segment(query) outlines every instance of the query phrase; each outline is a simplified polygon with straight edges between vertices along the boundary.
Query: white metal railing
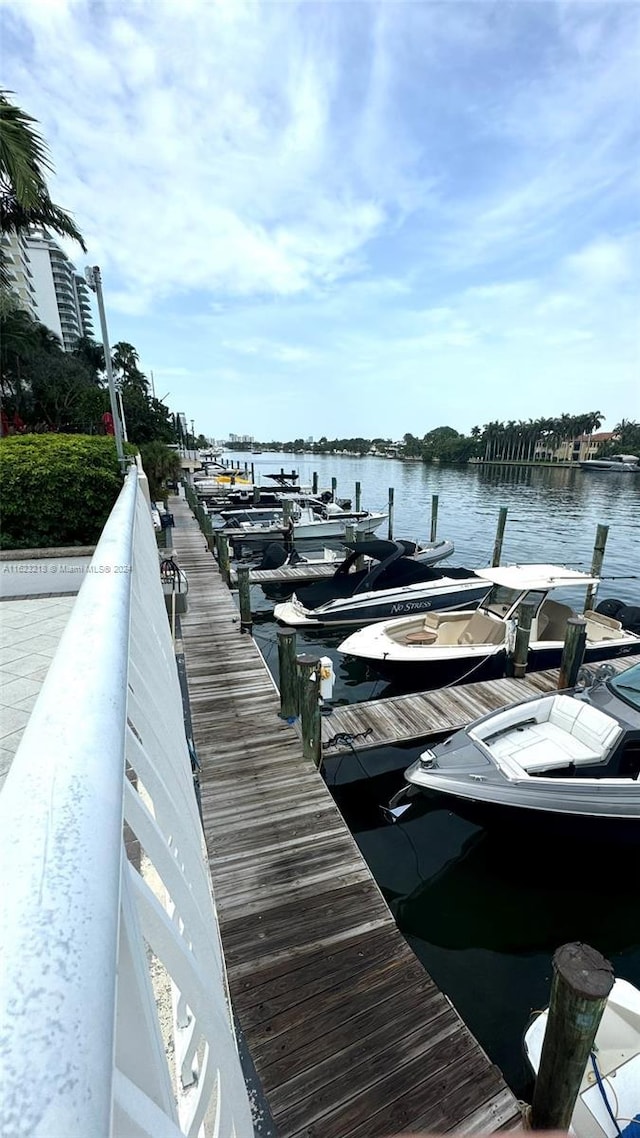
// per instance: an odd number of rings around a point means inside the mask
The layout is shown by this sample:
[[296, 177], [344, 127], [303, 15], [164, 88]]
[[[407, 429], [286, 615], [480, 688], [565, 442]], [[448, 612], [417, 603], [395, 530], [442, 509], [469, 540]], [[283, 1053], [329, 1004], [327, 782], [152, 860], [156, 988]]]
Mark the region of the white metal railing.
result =
[[[0, 1111], [3, 1138], [174, 1138], [207, 1134], [248, 1138], [255, 1133], [232, 1026], [225, 971], [183, 724], [181, 695], [159, 574], [158, 555], [150, 514], [133, 468], [106, 525], [0, 797]], [[141, 844], [140, 869], [126, 857], [123, 839], [123, 818]]]

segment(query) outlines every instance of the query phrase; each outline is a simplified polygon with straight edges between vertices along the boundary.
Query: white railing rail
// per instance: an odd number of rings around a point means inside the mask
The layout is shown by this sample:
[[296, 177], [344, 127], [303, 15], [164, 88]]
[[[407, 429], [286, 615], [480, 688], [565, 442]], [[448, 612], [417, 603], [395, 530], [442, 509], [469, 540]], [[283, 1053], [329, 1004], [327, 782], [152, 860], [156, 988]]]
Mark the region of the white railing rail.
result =
[[[214, 1135], [252, 1138], [253, 1124], [232, 1027], [224, 964], [184, 730], [180, 690], [158, 567], [158, 555], [150, 514], [133, 468], [106, 525], [0, 797], [0, 1078], [2, 1138], [172, 1138]], [[124, 853], [123, 819], [140, 843], [139, 866]]]

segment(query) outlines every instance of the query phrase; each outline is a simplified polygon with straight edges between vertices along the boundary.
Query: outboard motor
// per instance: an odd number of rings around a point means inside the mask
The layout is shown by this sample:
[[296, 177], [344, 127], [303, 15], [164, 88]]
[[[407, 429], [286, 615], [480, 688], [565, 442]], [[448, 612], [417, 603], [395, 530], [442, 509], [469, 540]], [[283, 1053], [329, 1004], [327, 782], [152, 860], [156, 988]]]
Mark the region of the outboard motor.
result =
[[265, 549], [260, 563], [258, 568], [267, 570], [281, 567], [287, 560], [287, 551], [283, 545], [275, 542], [269, 544]]
[[625, 607], [626, 607], [624, 602], [618, 599], [612, 598], [604, 600], [597, 605], [595, 611], [612, 619], [620, 619], [619, 612]]
[[640, 606], [632, 605], [624, 605], [622, 609], [618, 614], [616, 619], [620, 620], [624, 630], [634, 633], [640, 634]]

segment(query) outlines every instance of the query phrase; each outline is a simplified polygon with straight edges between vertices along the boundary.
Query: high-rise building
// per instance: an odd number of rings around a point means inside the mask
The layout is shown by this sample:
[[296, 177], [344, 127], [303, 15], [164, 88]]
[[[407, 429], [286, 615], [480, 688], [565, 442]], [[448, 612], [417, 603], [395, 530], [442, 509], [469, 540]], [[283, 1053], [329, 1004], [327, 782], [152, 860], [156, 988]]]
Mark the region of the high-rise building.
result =
[[59, 336], [66, 351], [72, 351], [79, 338], [85, 336], [93, 338], [94, 334], [89, 291], [84, 279], [77, 273], [74, 265], [49, 234], [45, 230], [28, 235], [26, 244], [35, 294], [36, 317]]
[[0, 246], [4, 275], [20, 305], [33, 319], [37, 319], [35, 290], [27, 243], [27, 237], [21, 234], [11, 233], [3, 233], [0, 237]]

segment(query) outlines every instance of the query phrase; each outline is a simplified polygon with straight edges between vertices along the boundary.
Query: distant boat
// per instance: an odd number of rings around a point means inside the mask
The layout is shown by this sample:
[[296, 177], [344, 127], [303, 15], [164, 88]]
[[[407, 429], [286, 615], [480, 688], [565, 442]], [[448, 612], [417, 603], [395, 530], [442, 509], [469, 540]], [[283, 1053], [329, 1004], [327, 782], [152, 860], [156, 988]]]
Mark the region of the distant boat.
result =
[[262, 450], [258, 449], [257, 449], [250, 452], [254, 455], [262, 455]]
[[636, 456], [625, 454], [611, 455], [609, 458], [584, 460], [579, 463], [581, 469], [586, 470], [610, 470], [626, 472], [640, 472], [640, 459]]

